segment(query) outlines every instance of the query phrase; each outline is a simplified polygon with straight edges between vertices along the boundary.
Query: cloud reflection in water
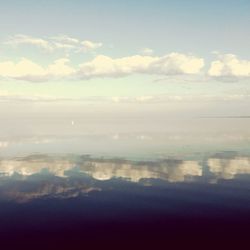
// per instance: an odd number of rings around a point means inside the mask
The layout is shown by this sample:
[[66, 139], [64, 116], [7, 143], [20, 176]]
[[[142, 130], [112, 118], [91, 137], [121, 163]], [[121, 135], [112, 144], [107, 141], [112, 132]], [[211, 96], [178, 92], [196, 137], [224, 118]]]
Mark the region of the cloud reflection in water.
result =
[[153, 180], [163, 181], [168, 184], [185, 182], [190, 184], [196, 182], [208, 182], [212, 183], [212, 180], [223, 179], [231, 179], [235, 178], [240, 174], [250, 174], [250, 157], [244, 156], [240, 156], [233, 154], [218, 154], [210, 157], [204, 161], [198, 160], [185, 160], [169, 159], [154, 161], [136, 161], [121, 159], [92, 158], [88, 156], [72, 155], [33, 155], [19, 158], [3, 159], [0, 162], [0, 199], [21, 202], [26, 202], [34, 199], [47, 198], [72, 198], [87, 194], [96, 191], [101, 191], [104, 187], [102, 183], [110, 182], [112, 186], [112, 180], [116, 180], [122, 183], [126, 182], [134, 183], [155, 185]]

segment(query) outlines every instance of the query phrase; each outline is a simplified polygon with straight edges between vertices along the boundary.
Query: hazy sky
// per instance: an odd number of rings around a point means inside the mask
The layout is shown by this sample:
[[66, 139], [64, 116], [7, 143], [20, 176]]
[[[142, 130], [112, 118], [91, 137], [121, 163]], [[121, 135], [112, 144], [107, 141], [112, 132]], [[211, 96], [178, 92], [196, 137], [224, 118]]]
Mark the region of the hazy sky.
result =
[[190, 103], [192, 107], [205, 102], [211, 104], [229, 102], [231, 106], [239, 105], [235, 110], [241, 109], [250, 98], [250, 0], [188, 0], [143, 0], [137, 1], [93, 0], [89, 1], [79, 0], [41, 0], [37, 1], [27, 0], [9, 0], [1, 2], [0, 11], [0, 96], [3, 101], [16, 100], [45, 101], [68, 100], [77, 100], [102, 103], [127, 103], [135, 105], [145, 103], [155, 104]]

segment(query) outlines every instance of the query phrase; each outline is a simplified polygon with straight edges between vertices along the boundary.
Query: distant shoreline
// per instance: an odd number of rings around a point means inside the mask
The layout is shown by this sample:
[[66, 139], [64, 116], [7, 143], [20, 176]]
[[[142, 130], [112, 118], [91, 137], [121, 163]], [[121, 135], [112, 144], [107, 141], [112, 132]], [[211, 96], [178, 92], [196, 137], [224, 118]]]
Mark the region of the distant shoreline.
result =
[[249, 119], [250, 117], [250, 116], [205, 116], [201, 117], [198, 118], [224, 118], [228, 119], [237, 118], [245, 118]]

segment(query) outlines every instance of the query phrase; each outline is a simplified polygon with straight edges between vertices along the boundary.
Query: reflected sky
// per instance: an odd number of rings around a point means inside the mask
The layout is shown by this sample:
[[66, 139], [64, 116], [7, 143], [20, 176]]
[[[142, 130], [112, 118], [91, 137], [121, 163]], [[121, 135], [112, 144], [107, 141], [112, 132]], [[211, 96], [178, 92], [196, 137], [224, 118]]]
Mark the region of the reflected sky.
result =
[[146, 161], [118, 159], [94, 158], [87, 155], [33, 155], [22, 157], [0, 159], [0, 199], [19, 202], [28, 202], [35, 199], [48, 199], [55, 198], [59, 199], [79, 197], [89, 195], [93, 192], [117, 188], [113, 184], [114, 181], [123, 185], [127, 183], [134, 183], [139, 186], [152, 187], [160, 184], [167, 190], [170, 185], [176, 183], [185, 183], [194, 189], [193, 183], [214, 185], [220, 183], [221, 180], [234, 180], [239, 181], [242, 176], [250, 178], [250, 156], [245, 155], [243, 156], [236, 152], [222, 152], [208, 157], [204, 156], [195, 160], [166, 159], [151, 161]]
[[198, 154], [215, 154], [222, 151], [234, 151], [248, 153], [250, 148], [250, 119], [230, 118], [213, 118], [173, 119], [159, 118], [155, 119], [149, 118], [136, 118], [124, 119], [117, 117], [117, 119], [91, 119], [68, 114], [62, 117], [54, 117], [47, 116], [38, 118], [34, 116], [24, 117], [18, 120], [18, 126], [16, 126], [16, 120], [12, 118], [2, 119], [0, 127], [0, 157], [5, 157], [26, 156], [32, 154], [89, 154], [95, 157], [106, 157], [110, 158], [121, 157], [126, 159], [145, 160], [165, 159], [171, 157], [179, 159], [195, 159]]

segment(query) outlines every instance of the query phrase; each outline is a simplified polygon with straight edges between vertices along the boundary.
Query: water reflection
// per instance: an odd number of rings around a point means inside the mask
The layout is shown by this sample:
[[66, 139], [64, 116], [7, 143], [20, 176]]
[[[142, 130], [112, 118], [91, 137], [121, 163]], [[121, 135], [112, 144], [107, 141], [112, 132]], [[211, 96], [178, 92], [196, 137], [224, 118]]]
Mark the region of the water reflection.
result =
[[216, 154], [205, 159], [190, 160], [168, 159], [153, 161], [136, 161], [121, 159], [115, 159], [93, 158], [88, 156], [76, 155], [32, 155], [24, 157], [5, 159], [0, 159], [0, 199], [13, 200], [19, 202], [26, 202], [34, 199], [45, 198], [72, 198], [88, 194], [94, 191], [100, 191], [106, 186], [102, 183], [110, 183], [112, 187], [112, 180], [116, 180], [124, 183], [139, 183], [139, 185], [154, 185], [155, 181], [159, 180], [169, 184], [183, 182], [188, 183], [201, 182], [214, 183], [213, 180], [224, 179], [234, 179], [239, 175], [250, 174], [250, 157], [237, 155], [236, 153], [230, 152], [228, 153]]
[[85, 172], [93, 178], [97, 180], [109, 180], [113, 178], [120, 178], [125, 179], [132, 182], [138, 182], [143, 179], [160, 179], [172, 182], [184, 181], [186, 176], [201, 176], [202, 172], [202, 168], [197, 162], [193, 161], [170, 160], [166, 160], [157, 162], [136, 162], [120, 160], [92, 160], [86, 162], [80, 166], [80, 171]]
[[232, 153], [231, 155], [223, 154], [218, 154], [208, 159], [208, 165], [210, 172], [214, 174], [214, 176], [218, 179], [234, 179], [237, 175], [244, 174], [250, 174], [250, 157], [244, 156], [239, 156], [235, 154]]
[[0, 157], [6, 157], [28, 155], [32, 153], [57, 154], [78, 154], [85, 153], [97, 156], [104, 156], [109, 158], [116, 157], [120, 157], [128, 159], [150, 159], [174, 157], [179, 159], [186, 155], [190, 156], [194, 156], [198, 153], [203, 154], [208, 152], [213, 153], [220, 151], [229, 151], [236, 150], [242, 152], [249, 152], [250, 131], [246, 128], [241, 131], [230, 131], [213, 130], [202, 126], [203, 130], [199, 127], [195, 126], [192, 130], [184, 129], [183, 127], [172, 130], [172, 124], [167, 123], [166, 127], [171, 126], [170, 128], [165, 131], [161, 128], [160, 129], [144, 131], [140, 133], [136, 131], [127, 132], [127, 131], [122, 132], [114, 130], [109, 133], [91, 133], [84, 130], [84, 127], [81, 127], [83, 132], [78, 134], [67, 134], [66, 132], [73, 132], [72, 128], [68, 131], [67, 130], [57, 134], [54, 133], [55, 131], [45, 133], [39, 132], [16, 135], [2, 135], [0, 130]]
[[0, 161], [0, 174], [5, 177], [10, 177], [17, 174], [25, 177], [46, 172], [58, 177], [65, 178], [69, 177], [68, 171], [84, 174], [96, 180], [102, 181], [114, 178], [119, 178], [133, 182], [138, 182], [143, 179], [160, 179], [172, 182], [186, 181], [185, 180], [187, 176], [202, 176], [202, 166], [197, 161], [168, 159], [156, 161], [135, 161], [120, 159], [96, 159], [85, 156], [79, 156], [75, 155], [63, 156], [35, 155], [25, 157], [10, 159], [5, 159]]

